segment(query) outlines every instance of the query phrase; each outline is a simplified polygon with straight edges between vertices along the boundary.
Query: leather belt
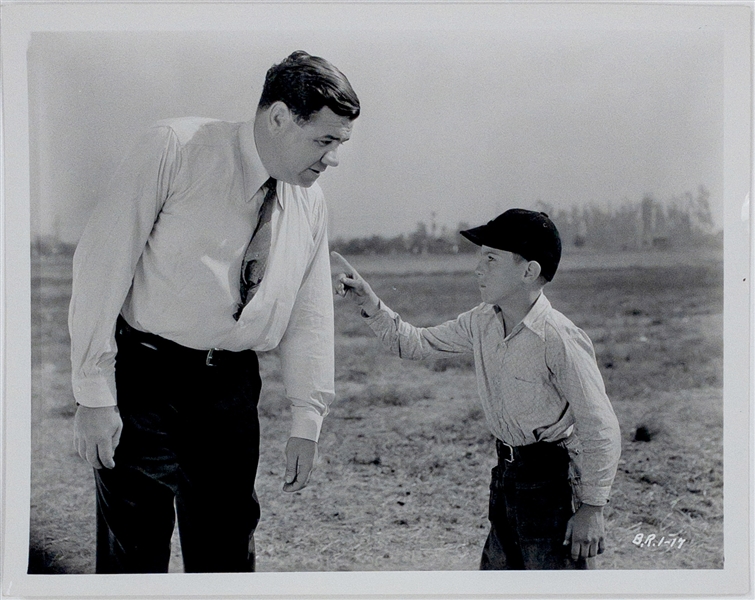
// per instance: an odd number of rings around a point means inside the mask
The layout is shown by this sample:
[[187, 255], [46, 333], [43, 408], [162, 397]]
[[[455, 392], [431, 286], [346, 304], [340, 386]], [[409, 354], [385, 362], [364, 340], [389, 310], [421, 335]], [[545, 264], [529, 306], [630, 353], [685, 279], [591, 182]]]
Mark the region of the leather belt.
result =
[[504, 467], [514, 462], [521, 463], [547, 461], [552, 459], [559, 454], [566, 452], [562, 445], [557, 442], [539, 442], [532, 444], [520, 446], [513, 446], [497, 439], [496, 444], [499, 465]]
[[120, 315], [116, 325], [116, 332], [119, 337], [170, 357], [204, 365], [210, 367], [215, 367], [231, 361], [238, 361], [248, 356], [248, 353], [255, 353], [251, 350], [237, 352], [215, 348], [207, 350], [189, 348], [155, 334], [140, 331], [130, 326]]

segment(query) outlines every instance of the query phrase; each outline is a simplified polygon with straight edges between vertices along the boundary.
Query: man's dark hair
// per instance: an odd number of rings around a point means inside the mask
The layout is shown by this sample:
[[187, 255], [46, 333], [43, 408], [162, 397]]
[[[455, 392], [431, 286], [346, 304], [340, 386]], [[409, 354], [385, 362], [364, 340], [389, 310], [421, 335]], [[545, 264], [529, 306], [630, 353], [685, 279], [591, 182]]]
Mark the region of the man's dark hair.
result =
[[281, 62], [273, 66], [268, 70], [258, 108], [265, 109], [277, 101], [283, 101], [291, 111], [299, 124], [306, 123], [313, 115], [324, 107], [330, 108], [336, 115], [354, 120], [359, 116], [360, 110], [359, 100], [347, 78], [328, 61], [300, 50], [294, 52]]

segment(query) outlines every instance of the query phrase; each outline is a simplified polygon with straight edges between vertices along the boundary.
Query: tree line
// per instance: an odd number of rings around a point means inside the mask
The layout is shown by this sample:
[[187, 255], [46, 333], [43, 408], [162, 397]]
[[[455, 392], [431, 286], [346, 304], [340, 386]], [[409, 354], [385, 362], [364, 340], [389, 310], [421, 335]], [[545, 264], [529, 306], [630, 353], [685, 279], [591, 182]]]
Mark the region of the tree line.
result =
[[[716, 228], [710, 206], [710, 192], [701, 184], [695, 193], [689, 192], [661, 201], [650, 194], [635, 202], [626, 201], [613, 208], [586, 205], [563, 208], [541, 201], [536, 202], [535, 208], [548, 214], [559, 229], [564, 247], [606, 250], [664, 249], [698, 247], [722, 247], [723, 232]], [[461, 222], [454, 228], [437, 225], [433, 214], [429, 224], [422, 221], [417, 223], [414, 231], [389, 237], [377, 235], [347, 239], [342, 237], [331, 238], [330, 247], [343, 254], [451, 254], [476, 252], [476, 247], [457, 233], [472, 226], [466, 222]], [[56, 236], [38, 236], [32, 241], [33, 254], [71, 254], [76, 245], [62, 242]]]
[[[701, 184], [695, 193], [687, 192], [662, 201], [649, 194], [634, 202], [628, 200], [613, 208], [607, 208], [594, 205], [574, 206], [566, 209], [541, 201], [536, 202], [535, 209], [547, 213], [559, 229], [563, 246], [600, 250], [627, 250], [654, 249], [658, 250], [704, 246], [711, 247], [722, 247], [723, 232], [716, 228], [710, 206], [710, 192]], [[331, 248], [343, 254], [451, 254], [476, 252], [476, 247], [460, 235], [459, 231], [470, 228], [470, 224], [461, 221], [454, 229], [436, 225], [434, 213], [429, 223], [418, 222], [413, 232], [387, 237], [376, 235], [347, 239], [340, 237], [331, 240]]]

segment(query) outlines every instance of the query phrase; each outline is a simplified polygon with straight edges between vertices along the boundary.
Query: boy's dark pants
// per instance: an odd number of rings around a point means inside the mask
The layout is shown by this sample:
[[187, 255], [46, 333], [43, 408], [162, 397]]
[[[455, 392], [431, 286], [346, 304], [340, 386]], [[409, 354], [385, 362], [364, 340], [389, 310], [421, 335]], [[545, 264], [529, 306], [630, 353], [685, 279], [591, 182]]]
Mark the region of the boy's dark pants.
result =
[[187, 572], [253, 572], [255, 564], [253, 534], [261, 513], [254, 490], [259, 453], [259, 429], [257, 405], [261, 385], [256, 354], [251, 351], [236, 353], [215, 351], [208, 362], [207, 353], [189, 349], [158, 337], [136, 332], [119, 319], [117, 331], [116, 385], [123, 432], [114, 457], [116, 468], [95, 470], [97, 489], [97, 573], [144, 573], [167, 572], [170, 558], [171, 540], [177, 511], [184, 567]]
[[571, 486], [569, 480], [569, 452], [559, 444], [542, 442], [527, 446], [511, 447], [497, 439], [498, 465], [493, 468], [490, 489], [489, 517], [491, 528], [483, 550], [480, 569], [485, 570], [556, 569], [586, 569], [585, 559], [574, 561], [571, 557], [571, 547], [563, 545], [567, 524], [573, 514]]

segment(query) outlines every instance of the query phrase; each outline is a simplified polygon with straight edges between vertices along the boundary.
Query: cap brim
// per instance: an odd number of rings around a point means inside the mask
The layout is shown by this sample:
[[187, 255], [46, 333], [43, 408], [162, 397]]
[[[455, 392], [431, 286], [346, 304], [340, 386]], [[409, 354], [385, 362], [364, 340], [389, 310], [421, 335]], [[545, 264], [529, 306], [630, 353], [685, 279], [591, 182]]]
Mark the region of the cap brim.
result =
[[484, 245], [485, 241], [484, 231], [487, 227], [484, 225], [478, 227], [466, 230], [460, 231], [459, 233], [474, 244], [480, 246]]

